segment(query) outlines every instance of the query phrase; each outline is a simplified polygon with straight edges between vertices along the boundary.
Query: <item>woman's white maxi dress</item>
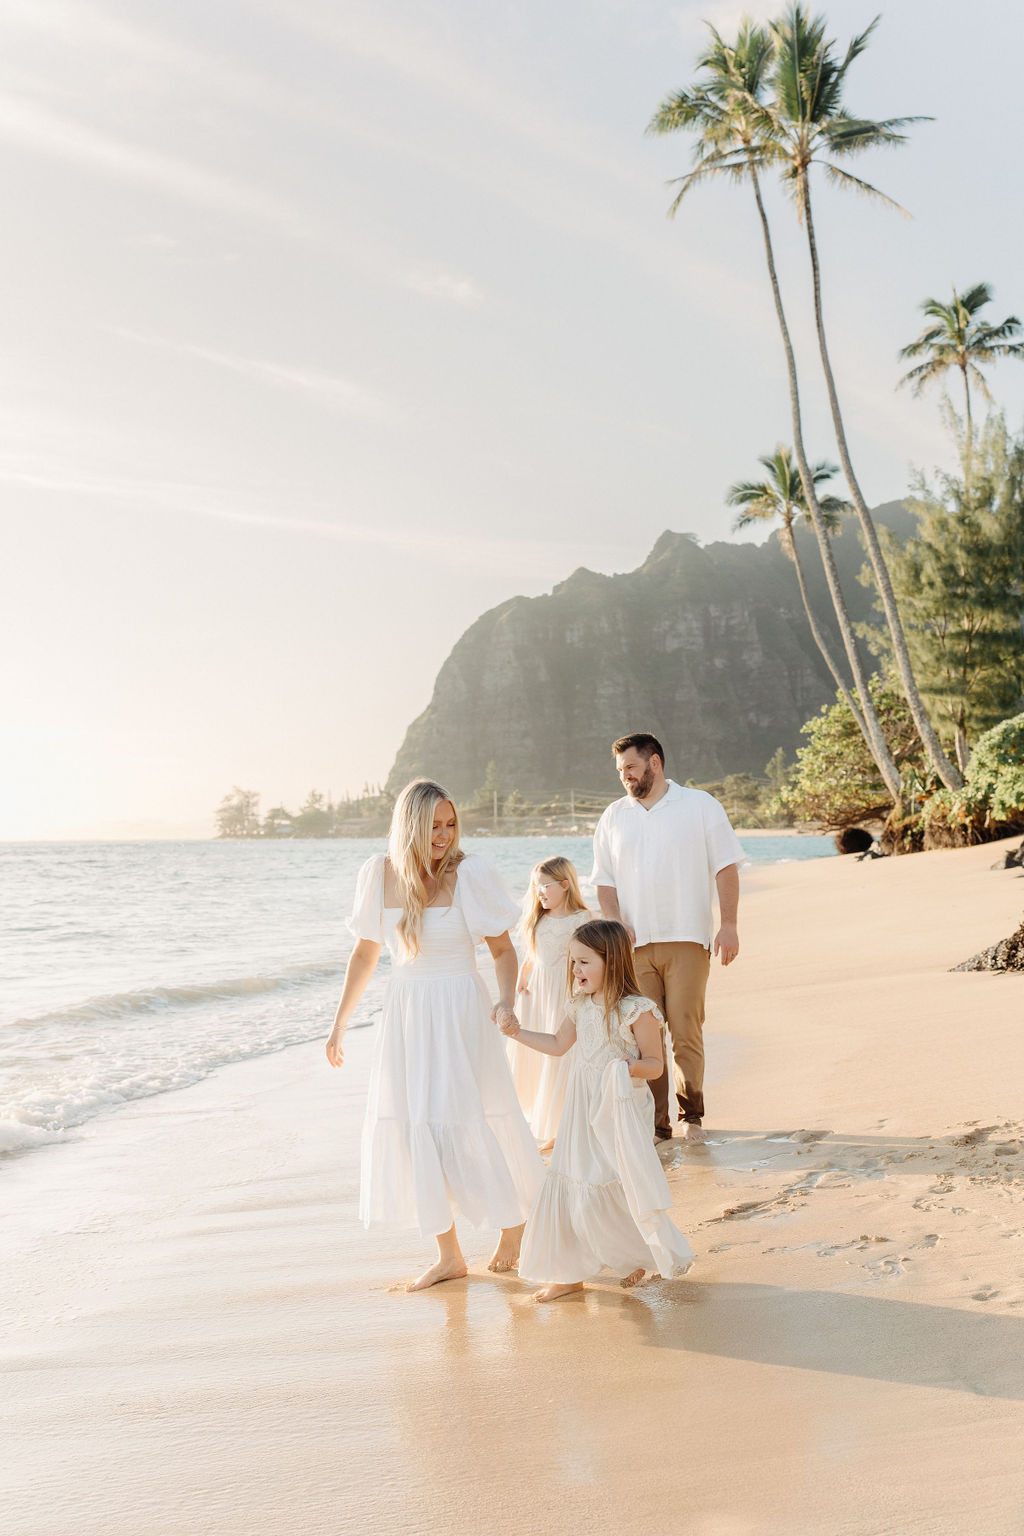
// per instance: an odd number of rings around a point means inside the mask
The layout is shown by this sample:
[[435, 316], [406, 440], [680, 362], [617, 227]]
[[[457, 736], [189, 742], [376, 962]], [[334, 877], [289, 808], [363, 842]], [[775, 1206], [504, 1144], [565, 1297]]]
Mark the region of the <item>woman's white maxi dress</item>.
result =
[[[553, 1034], [565, 1017], [570, 996], [567, 975], [568, 946], [575, 929], [593, 918], [593, 913], [585, 909], [571, 914], [547, 914], [540, 918], [534, 933], [535, 956], [529, 978], [528, 990], [517, 997], [517, 1012], [523, 1029]], [[564, 1103], [571, 1056], [551, 1057], [521, 1045], [513, 1038], [508, 1041], [508, 1051], [517, 1093], [534, 1135], [540, 1143], [547, 1143], [556, 1136]]]
[[588, 997], [574, 999], [568, 1011], [575, 1017], [577, 1039], [568, 1054], [571, 1065], [565, 1105], [547, 1176], [527, 1222], [519, 1265], [521, 1277], [552, 1284], [569, 1284], [594, 1278], [605, 1269], [622, 1278], [641, 1268], [672, 1278], [684, 1274], [694, 1260], [690, 1245], [668, 1216], [672, 1199], [654, 1144], [654, 1103], [647, 1082], [629, 1077], [628, 1062], [641, 1056], [630, 1025], [647, 1010], [663, 1024], [661, 1013], [651, 999], [635, 996], [624, 999], [607, 1025], [602, 1008]]
[[459, 864], [451, 906], [429, 908], [424, 912], [420, 953], [406, 960], [395, 936], [400, 910], [383, 908], [384, 856], [373, 857], [360, 869], [350, 931], [357, 937], [388, 945], [391, 961], [371, 1071], [362, 1145], [360, 1216], [364, 1223], [418, 1228], [425, 1237], [446, 1233], [457, 1216], [494, 1228], [515, 1227], [525, 1220], [545, 1172], [515, 1092], [501, 1034], [490, 1018], [491, 1000], [476, 967], [475, 944], [505, 932], [519, 915], [496, 871], [485, 858], [472, 853]]

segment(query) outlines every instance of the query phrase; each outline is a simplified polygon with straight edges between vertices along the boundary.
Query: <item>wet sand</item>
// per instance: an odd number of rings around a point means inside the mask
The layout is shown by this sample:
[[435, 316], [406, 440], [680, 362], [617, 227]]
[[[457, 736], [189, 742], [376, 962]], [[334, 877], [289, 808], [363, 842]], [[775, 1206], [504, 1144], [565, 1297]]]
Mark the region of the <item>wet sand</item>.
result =
[[410, 1298], [400, 1288], [430, 1254], [417, 1235], [364, 1234], [355, 1221], [357, 1147], [371, 1032], [351, 1033], [346, 1068], [332, 1075], [315, 1044], [233, 1067], [191, 1089], [134, 1104], [65, 1145], [39, 1151], [5, 1170], [1, 1506], [6, 1536], [377, 1536], [676, 1532], [688, 1536], [1012, 1536], [1024, 1530], [1024, 1153], [1024, 977], [948, 973], [946, 968], [1013, 930], [1024, 906], [1021, 872], [991, 870], [998, 846], [867, 864], [845, 859], [767, 867], [745, 875], [741, 961], [714, 974], [709, 1005], [708, 1145], [665, 1147], [677, 1216], [698, 1254], [691, 1278], [624, 1293], [611, 1283], [542, 1309], [523, 1282], [487, 1274], [488, 1235], [464, 1231], [471, 1276]]

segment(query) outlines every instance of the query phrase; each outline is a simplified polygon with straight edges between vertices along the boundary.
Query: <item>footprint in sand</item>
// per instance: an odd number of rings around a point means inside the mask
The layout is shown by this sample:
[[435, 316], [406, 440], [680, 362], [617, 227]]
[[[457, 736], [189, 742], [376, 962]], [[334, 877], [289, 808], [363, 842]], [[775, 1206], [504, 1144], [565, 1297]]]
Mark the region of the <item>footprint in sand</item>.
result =
[[984, 1141], [991, 1132], [995, 1131], [998, 1127], [994, 1125], [978, 1126], [961, 1136], [953, 1138], [952, 1145], [957, 1146], [974, 1146]]
[[737, 1219], [745, 1219], [760, 1211], [766, 1210], [772, 1202], [764, 1201], [747, 1201], [727, 1208], [713, 1221], [723, 1221]]
[[777, 1130], [767, 1134], [763, 1140], [770, 1142], [792, 1142], [809, 1144], [817, 1142], [833, 1134], [831, 1130], [812, 1130], [800, 1129], [798, 1130]]
[[931, 1233], [926, 1235], [917, 1243], [913, 1246], [917, 1248], [932, 1249], [940, 1242], [940, 1235], [936, 1233]]
[[904, 1273], [903, 1267], [900, 1261], [894, 1257], [886, 1257], [871, 1262], [862, 1267], [870, 1272], [873, 1279], [882, 1280], [898, 1277]]
[[981, 1302], [986, 1302], [998, 1296], [999, 1292], [995, 1287], [990, 1286], [986, 1286], [981, 1289], [973, 1293], [971, 1299]]

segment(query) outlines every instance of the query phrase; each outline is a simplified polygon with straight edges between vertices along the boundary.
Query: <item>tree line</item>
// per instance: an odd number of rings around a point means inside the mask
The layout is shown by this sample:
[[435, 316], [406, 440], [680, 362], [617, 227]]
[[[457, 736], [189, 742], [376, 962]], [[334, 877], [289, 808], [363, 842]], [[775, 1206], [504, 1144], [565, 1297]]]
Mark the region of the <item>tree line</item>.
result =
[[[280, 805], [260, 814], [260, 793], [235, 786], [215, 812], [219, 837], [230, 839], [327, 838], [383, 836], [387, 830], [396, 796], [378, 786], [366, 786], [360, 796], [345, 796], [336, 802], [313, 789], [295, 814]], [[460, 803], [460, 818], [466, 833], [577, 832], [583, 836], [592, 830], [603, 810], [622, 792], [569, 789], [539, 796], [505, 788], [498, 764], [492, 760], [487, 766], [484, 783]], [[722, 802], [735, 825], [753, 827], [791, 827], [797, 814], [785, 797], [796, 767], [786, 764], [784, 750], [779, 748], [760, 777], [747, 772], [728, 774], [718, 780], [699, 784], [690, 779], [687, 786], [707, 790]]]

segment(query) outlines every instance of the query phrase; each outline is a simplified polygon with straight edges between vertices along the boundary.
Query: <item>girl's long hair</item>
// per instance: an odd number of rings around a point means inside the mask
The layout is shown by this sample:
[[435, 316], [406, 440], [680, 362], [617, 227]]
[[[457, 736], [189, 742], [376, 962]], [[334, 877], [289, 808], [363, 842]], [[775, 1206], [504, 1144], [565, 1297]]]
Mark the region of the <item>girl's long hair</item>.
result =
[[[419, 954], [424, 910], [448, 873], [457, 867], [464, 857], [460, 847], [460, 826], [457, 808], [451, 795], [439, 783], [426, 779], [417, 779], [408, 784], [401, 792], [394, 807], [388, 839], [388, 857], [399, 883], [402, 911], [397, 923], [397, 933], [400, 944], [409, 959]], [[435, 871], [432, 867], [431, 833], [437, 807], [443, 801], [451, 802], [455, 817], [455, 836]], [[432, 874], [435, 882], [434, 893], [429, 891], [426, 883], [428, 874]]]
[[567, 915], [588, 910], [581, 894], [576, 868], [570, 860], [562, 856], [555, 856], [536, 865], [531, 873], [529, 886], [523, 904], [523, 914], [520, 931], [527, 954], [532, 958], [537, 954], [535, 937], [538, 924], [547, 913], [540, 901], [537, 886], [541, 877], [568, 882], [566, 900], [562, 911]]
[[[632, 945], [626, 929], [620, 922], [600, 919], [582, 924], [573, 934], [571, 939], [598, 954], [605, 966], [602, 988], [605, 1021], [609, 1024], [611, 1012], [617, 1011], [623, 999], [640, 993], [635, 967]], [[567, 960], [567, 976], [570, 996], [575, 994], [572, 956]]]

